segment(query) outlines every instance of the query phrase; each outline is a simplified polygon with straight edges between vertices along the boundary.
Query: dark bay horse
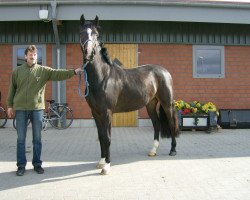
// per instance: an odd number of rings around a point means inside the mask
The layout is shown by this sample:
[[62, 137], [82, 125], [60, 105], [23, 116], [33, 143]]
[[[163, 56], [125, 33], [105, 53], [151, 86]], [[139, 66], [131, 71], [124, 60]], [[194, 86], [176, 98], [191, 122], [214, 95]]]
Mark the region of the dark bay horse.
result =
[[98, 39], [99, 33], [99, 21], [98, 16], [92, 21], [85, 21], [83, 14], [80, 19], [80, 43], [83, 54], [83, 61], [88, 79], [88, 83], [86, 100], [90, 107], [98, 130], [98, 137], [100, 142], [101, 152], [101, 159], [97, 165], [97, 168], [102, 169], [101, 174], [108, 174], [110, 171], [110, 155], [111, 133], [111, 121], [113, 113], [134, 111], [146, 106], [148, 114], [152, 121], [154, 129], [154, 142], [152, 150], [147, 154], [150, 156], [155, 156], [159, 143], [159, 131], [164, 139], [166, 137], [172, 139], [171, 148], [169, 155], [173, 156], [176, 155], [176, 141], [175, 137], [178, 136], [179, 131], [173, 97], [173, 85], [170, 73], [163, 67], [156, 65], [145, 65], [130, 69], [124, 69], [113, 62], [109, 57], [106, 49]]

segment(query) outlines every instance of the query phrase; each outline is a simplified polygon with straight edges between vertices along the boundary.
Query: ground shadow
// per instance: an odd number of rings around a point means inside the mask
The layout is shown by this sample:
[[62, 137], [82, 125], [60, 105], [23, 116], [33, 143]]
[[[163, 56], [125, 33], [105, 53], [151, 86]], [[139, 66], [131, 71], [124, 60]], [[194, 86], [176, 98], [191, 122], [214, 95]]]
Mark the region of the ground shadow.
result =
[[[46, 167], [45, 169], [45, 173], [43, 174], [36, 174], [36, 172], [32, 169], [27, 169], [24, 175], [20, 177], [15, 175], [15, 171], [0, 173], [0, 179], [3, 180], [9, 180], [0, 186], [0, 191], [5, 190], [22, 187], [24, 186], [35, 185], [50, 182], [57, 182], [64, 181], [68, 179], [75, 179], [83, 177], [91, 176], [95, 176], [99, 175], [98, 171], [94, 169], [96, 168], [94, 163], [86, 163], [84, 164], [71, 164], [64, 166], [60, 166]], [[81, 174], [83, 173], [81, 172], [89, 172], [87, 173]]]

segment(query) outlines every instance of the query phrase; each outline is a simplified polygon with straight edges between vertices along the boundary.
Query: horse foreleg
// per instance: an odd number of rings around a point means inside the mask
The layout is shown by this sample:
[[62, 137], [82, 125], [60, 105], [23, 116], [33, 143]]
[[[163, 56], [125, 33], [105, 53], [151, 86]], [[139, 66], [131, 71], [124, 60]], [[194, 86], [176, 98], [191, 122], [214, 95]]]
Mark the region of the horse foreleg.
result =
[[106, 175], [110, 173], [111, 169], [110, 167], [110, 163], [106, 163], [105, 158], [101, 158], [96, 167], [98, 169], [102, 169], [100, 174], [102, 175]]
[[105, 158], [101, 158], [97, 165], [96, 166], [97, 169], [101, 169], [101, 173], [99, 174], [104, 175], [105, 175], [109, 174], [111, 170], [110, 165], [110, 163], [106, 163]]
[[96, 168], [99, 169], [103, 169], [106, 164], [107, 164], [105, 160], [105, 158], [101, 158], [99, 162], [97, 163]]
[[103, 175], [108, 175], [109, 174], [111, 170], [110, 163], [106, 163], [103, 167], [100, 174]]
[[106, 175], [110, 173], [111, 169], [110, 166], [110, 162], [108, 163], [106, 162], [106, 158], [101, 158], [99, 162], [97, 163], [96, 167], [97, 169], [101, 169], [101, 173], [102, 175]]
[[97, 126], [98, 130], [98, 137], [100, 145], [101, 153], [101, 158], [99, 162], [97, 163], [96, 168], [99, 169], [103, 169], [106, 164], [105, 157], [106, 159], [105, 146], [105, 145], [103, 141], [104, 141], [103, 137], [103, 133], [101, 132], [101, 128], [98, 127], [100, 126]]
[[105, 135], [105, 141], [104, 139], [105, 143], [106, 153], [105, 164], [103, 166], [101, 173], [102, 175], [106, 175], [110, 173], [111, 170], [110, 165], [110, 152], [111, 136], [111, 124], [112, 114], [110, 113], [108, 113], [107, 126], [108, 124], [107, 129], [107, 131]]
[[96, 122], [98, 131], [98, 135], [101, 149], [101, 158], [99, 162], [97, 163], [96, 168], [101, 169], [101, 174], [104, 175], [109, 174], [111, 169], [110, 168], [110, 152], [111, 134], [111, 121], [112, 113], [108, 111], [107, 112], [103, 111], [100, 116]]
[[[111, 170], [110, 168], [110, 153], [107, 153], [107, 148], [104, 148], [108, 145], [105, 144], [103, 137], [100, 141], [101, 147], [101, 158], [99, 162], [97, 163], [96, 167], [97, 169], [101, 169], [101, 173], [99, 174], [104, 175], [105, 175], [109, 174]], [[109, 162], [107, 162], [108, 160]], [[108, 150], [109, 152], [109, 149]]]
[[[104, 114], [103, 113], [101, 114], [95, 113], [97, 112], [92, 112], [92, 114], [95, 120], [97, 128], [98, 133], [98, 137], [100, 145], [101, 153], [101, 158], [99, 162], [97, 163], [96, 168], [98, 169], [102, 169], [101, 175], [102, 174], [108, 174], [108, 173], [110, 170], [110, 163], [107, 163], [106, 160], [107, 155], [106, 151], [106, 147], [105, 136], [107, 131], [107, 127], [109, 126], [105, 126], [106, 117], [102, 115]], [[103, 168], [104, 170], [106, 172], [103, 172]]]

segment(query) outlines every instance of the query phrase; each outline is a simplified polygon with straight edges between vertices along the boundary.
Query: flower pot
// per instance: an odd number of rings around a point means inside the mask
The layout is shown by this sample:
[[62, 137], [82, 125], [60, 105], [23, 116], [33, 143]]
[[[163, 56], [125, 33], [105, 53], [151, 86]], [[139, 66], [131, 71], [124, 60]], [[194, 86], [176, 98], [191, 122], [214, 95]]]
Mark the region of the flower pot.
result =
[[181, 130], [190, 129], [209, 130], [210, 130], [213, 128], [217, 127], [217, 117], [216, 112], [208, 112], [208, 114], [192, 114], [182, 115], [180, 110], [178, 113], [178, 119], [179, 127]]

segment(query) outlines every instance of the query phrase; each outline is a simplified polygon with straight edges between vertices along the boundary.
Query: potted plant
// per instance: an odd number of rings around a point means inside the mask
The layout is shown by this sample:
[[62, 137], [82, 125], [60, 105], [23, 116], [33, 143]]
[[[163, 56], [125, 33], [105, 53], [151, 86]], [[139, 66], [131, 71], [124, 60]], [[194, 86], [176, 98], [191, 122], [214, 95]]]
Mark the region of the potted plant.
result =
[[219, 113], [215, 105], [211, 102], [206, 103], [202, 103], [198, 101], [188, 102], [186, 102], [182, 100], [178, 100], [176, 101], [175, 102], [175, 107], [178, 111], [178, 120], [180, 129], [200, 129], [204, 130], [211, 131], [212, 129], [217, 127], [217, 121]]

